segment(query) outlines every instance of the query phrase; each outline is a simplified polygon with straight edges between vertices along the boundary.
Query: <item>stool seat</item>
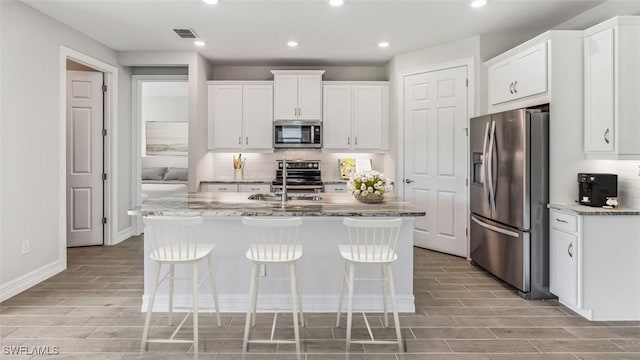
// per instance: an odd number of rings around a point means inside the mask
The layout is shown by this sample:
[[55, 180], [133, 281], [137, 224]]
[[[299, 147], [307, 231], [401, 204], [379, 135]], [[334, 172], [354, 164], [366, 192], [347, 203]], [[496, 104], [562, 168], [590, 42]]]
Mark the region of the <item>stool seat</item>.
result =
[[215, 244], [199, 244], [196, 250], [188, 253], [170, 255], [172, 251], [167, 247], [159, 247], [156, 252], [153, 253], [149, 256], [152, 260], [165, 263], [187, 263], [201, 260], [205, 258], [211, 254], [215, 247]]
[[384, 264], [396, 261], [398, 257], [395, 251], [389, 246], [384, 245], [380, 246], [366, 245], [352, 246], [354, 245], [338, 245], [339, 251], [342, 258], [348, 261], [360, 263], [369, 263]]
[[302, 257], [302, 245], [297, 245], [293, 246], [289, 245], [253, 245], [246, 253], [247, 260], [248, 259], [255, 262], [268, 263], [283, 263], [295, 261]]

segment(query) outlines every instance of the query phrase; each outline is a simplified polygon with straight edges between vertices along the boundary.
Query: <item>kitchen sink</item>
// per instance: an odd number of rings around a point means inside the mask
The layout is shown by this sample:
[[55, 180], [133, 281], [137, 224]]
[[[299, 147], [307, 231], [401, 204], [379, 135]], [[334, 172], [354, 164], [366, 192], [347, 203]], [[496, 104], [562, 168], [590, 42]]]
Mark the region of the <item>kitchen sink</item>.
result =
[[[271, 193], [267, 194], [254, 194], [249, 196], [248, 199], [250, 200], [273, 201], [281, 201], [281, 195]], [[316, 201], [321, 200], [320, 194], [291, 194], [287, 196], [287, 200], [309, 200]]]

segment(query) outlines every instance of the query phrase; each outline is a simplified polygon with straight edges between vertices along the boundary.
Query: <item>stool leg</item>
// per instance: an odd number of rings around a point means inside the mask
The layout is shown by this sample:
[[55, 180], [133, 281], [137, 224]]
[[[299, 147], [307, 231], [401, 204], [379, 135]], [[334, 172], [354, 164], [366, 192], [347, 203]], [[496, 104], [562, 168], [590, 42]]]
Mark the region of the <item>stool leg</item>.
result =
[[344, 260], [343, 271], [341, 274], [340, 291], [339, 290], [338, 307], [337, 312], [336, 327], [340, 327], [340, 321], [341, 311], [344, 293], [345, 279], [347, 275], [347, 262], [348, 261]]
[[174, 264], [170, 264], [168, 289], [169, 291], [168, 297], [169, 295], [168, 302], [169, 300], [168, 307], [169, 305], [168, 312], [168, 325], [173, 325], [172, 318], [174, 287], [174, 282], [175, 266]]
[[260, 281], [260, 268], [261, 264], [255, 264], [257, 271], [255, 277], [256, 280], [255, 285], [255, 291], [253, 292], [253, 296], [251, 299], [252, 303], [251, 314], [252, 314], [251, 321], [251, 326], [255, 326], [256, 324], [257, 303], [258, 293]]
[[248, 344], [249, 333], [254, 305], [253, 303], [255, 298], [253, 294], [257, 292], [257, 278], [259, 269], [259, 265], [257, 263], [253, 263], [252, 269], [250, 289], [249, 296], [249, 304], [246, 317], [245, 326], [243, 345], [243, 352], [247, 352]]
[[387, 327], [389, 326], [388, 323], [387, 298], [387, 286], [386, 282], [387, 282], [385, 273], [383, 265], [380, 270], [381, 270], [382, 280], [381, 278], [382, 286], [383, 307], [384, 315], [384, 326]]
[[296, 345], [296, 353], [300, 355], [300, 341], [299, 337], [298, 316], [298, 299], [297, 281], [296, 274], [296, 268], [295, 263], [290, 263], [289, 265], [290, 281], [293, 310], [292, 312], [293, 318], [294, 333]]
[[300, 323], [302, 327], [306, 327], [305, 320], [304, 321], [303, 307], [301, 293], [300, 280], [297, 263], [294, 263], [295, 273], [297, 284], [296, 282], [297, 292], [297, 298], [299, 310], [300, 318]]
[[216, 277], [214, 261], [212, 252], [207, 258], [209, 269], [209, 274], [212, 291], [214, 302], [215, 309], [217, 322], [217, 326], [220, 327], [221, 325], [220, 313], [219, 308], [217, 288], [216, 281]]
[[197, 263], [192, 263], [192, 283], [193, 289], [192, 289], [193, 325], [193, 332], [194, 338], [193, 342], [194, 350], [194, 354], [198, 355], [199, 346], [198, 341], [199, 337], [198, 330], [198, 314], [199, 310], [198, 305], [198, 285], [199, 281], [198, 276], [198, 270]]
[[384, 266], [384, 268], [389, 285], [389, 290], [391, 294], [392, 307], [398, 344], [400, 352], [404, 351], [401, 337], [401, 333], [398, 313], [397, 308], [396, 296], [391, 266], [390, 264]]
[[346, 342], [346, 351], [349, 352], [350, 350], [351, 341], [352, 319], [353, 302], [354, 288], [354, 278], [355, 266], [353, 263], [349, 263], [349, 273], [348, 288], [349, 286], [347, 317]]
[[160, 274], [161, 265], [158, 261], [155, 264], [154, 276], [154, 280], [151, 291], [151, 296], [148, 300], [147, 312], [145, 322], [142, 338], [141, 347], [141, 351], [147, 350], [148, 346], [147, 342], [152, 311], [158, 285], [159, 278]]

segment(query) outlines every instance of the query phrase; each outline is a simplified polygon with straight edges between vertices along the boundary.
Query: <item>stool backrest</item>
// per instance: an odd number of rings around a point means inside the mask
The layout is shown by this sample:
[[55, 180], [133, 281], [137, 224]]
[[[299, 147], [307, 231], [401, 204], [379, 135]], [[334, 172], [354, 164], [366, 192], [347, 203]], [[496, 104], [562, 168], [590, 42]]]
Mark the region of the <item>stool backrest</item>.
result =
[[351, 253], [351, 257], [359, 261], [392, 261], [397, 243], [400, 229], [402, 222], [402, 218], [392, 219], [363, 219], [345, 218], [342, 223], [347, 227], [349, 235], [349, 248]]
[[142, 219], [145, 226], [145, 237], [148, 238], [152, 256], [158, 259], [171, 260], [186, 260], [194, 258], [198, 250], [198, 245], [193, 236], [191, 227], [202, 223], [202, 217], [185, 217], [163, 216], [146, 216]]
[[301, 218], [265, 218], [245, 217], [241, 220], [248, 230], [249, 238], [251, 242], [249, 250], [253, 259], [269, 261], [286, 261], [294, 259], [298, 237], [299, 226], [303, 223]]

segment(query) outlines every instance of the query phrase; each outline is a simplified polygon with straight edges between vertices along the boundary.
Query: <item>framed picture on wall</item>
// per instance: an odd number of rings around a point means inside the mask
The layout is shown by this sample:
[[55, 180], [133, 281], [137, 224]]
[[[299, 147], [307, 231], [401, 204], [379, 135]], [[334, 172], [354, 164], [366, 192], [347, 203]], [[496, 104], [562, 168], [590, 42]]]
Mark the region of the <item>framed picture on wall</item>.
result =
[[188, 156], [188, 123], [186, 122], [146, 121], [146, 156]]

